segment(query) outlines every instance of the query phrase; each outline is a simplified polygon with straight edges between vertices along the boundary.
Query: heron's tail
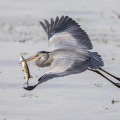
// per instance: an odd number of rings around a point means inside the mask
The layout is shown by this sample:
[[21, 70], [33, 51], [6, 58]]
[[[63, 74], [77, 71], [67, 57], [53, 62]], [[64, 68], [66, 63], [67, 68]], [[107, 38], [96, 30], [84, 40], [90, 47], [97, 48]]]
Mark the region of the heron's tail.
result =
[[98, 69], [103, 66], [104, 66], [104, 64], [100, 55], [96, 52], [90, 52], [91, 57], [89, 67], [92, 69]]

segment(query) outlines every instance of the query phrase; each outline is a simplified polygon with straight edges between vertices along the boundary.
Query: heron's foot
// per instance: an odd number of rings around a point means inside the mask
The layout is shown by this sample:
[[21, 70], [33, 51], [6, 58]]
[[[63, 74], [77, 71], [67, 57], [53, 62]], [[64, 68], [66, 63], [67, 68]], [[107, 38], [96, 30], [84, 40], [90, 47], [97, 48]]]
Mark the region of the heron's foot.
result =
[[115, 83], [115, 84], [119, 89], [120, 87], [120, 83]]
[[120, 78], [118, 78], [116, 79], [120, 81]]
[[117, 80], [120, 81], [120, 78], [116, 77], [113, 77]]
[[23, 88], [30, 91], [31, 90], [33, 90], [36, 86], [35, 84], [34, 86], [30, 86], [24, 87]]

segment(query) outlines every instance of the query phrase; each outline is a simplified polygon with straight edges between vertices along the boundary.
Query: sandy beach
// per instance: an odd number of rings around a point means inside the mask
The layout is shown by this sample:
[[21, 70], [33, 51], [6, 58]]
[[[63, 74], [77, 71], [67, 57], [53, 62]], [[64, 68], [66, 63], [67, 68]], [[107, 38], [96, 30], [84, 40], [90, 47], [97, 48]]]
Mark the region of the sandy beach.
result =
[[[39, 23], [39, 21], [43, 21], [45, 19], [55, 18], [57, 16], [67, 15], [77, 21], [86, 32], [89, 36], [93, 45], [93, 51], [97, 52], [101, 55], [105, 65], [103, 68], [111, 73], [116, 76], [120, 77], [120, 17], [119, 19], [120, 11], [120, 0], [103, 0], [99, 1], [95, 0], [90, 1], [88, 0], [79, 0], [75, 1], [71, 0], [64, 0], [59, 1], [51, 0], [52, 1], [44, 0], [34, 0], [36, 1], [28, 0], [20, 0], [22, 1], [14, 0], [6, 0], [4, 1], [0, 0], [0, 120], [119, 120], [120, 108], [120, 89], [114, 86], [109, 82], [102, 77], [90, 71], [86, 71], [82, 73], [68, 76], [60, 78], [56, 78], [48, 81], [40, 85], [32, 91], [27, 91], [23, 89], [25, 80], [23, 80], [24, 74], [22, 71], [22, 68], [19, 64], [19, 59], [22, 54], [26, 58], [34, 54], [39, 51], [50, 51], [54, 49], [47, 39], [47, 35], [42, 28]], [[33, 79], [30, 79], [29, 84], [32, 85], [36, 84], [39, 77], [43, 75], [47, 70], [49, 68], [40, 68], [36, 67], [32, 61], [28, 62], [29, 68]], [[112, 80], [119, 82], [112, 78], [108, 77]]]

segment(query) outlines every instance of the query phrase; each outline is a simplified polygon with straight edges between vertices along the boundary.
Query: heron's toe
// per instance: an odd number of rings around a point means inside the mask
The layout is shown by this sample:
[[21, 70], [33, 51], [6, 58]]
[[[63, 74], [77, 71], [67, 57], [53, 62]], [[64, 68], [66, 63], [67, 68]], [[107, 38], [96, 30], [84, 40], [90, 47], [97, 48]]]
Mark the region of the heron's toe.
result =
[[117, 79], [120, 81], [120, 78]]
[[115, 84], [119, 89], [120, 87], [120, 83], [115, 83]]

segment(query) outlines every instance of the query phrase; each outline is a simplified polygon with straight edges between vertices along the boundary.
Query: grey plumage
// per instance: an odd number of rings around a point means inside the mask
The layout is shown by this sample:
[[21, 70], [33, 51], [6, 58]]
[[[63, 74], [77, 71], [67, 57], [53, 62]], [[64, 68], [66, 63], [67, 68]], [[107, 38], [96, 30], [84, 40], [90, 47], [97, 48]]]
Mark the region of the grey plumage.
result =
[[[82, 72], [88, 69], [89, 68], [94, 69], [98, 69], [104, 65], [100, 55], [99, 56], [97, 52], [91, 52], [87, 50], [92, 49], [92, 45], [90, 40], [88, 36], [80, 27], [75, 21], [67, 16], [64, 16], [60, 17], [56, 17], [55, 21], [52, 17], [50, 23], [46, 20], [43, 21], [45, 21], [45, 25], [43, 22], [40, 22], [40, 23], [47, 34], [50, 41], [54, 43], [55, 47], [55, 50], [51, 52], [49, 58], [54, 58], [51, 60], [51, 64], [49, 70], [43, 76], [40, 80], [39, 83], [45, 82], [46, 81], [55, 77], [60, 77], [72, 74], [74, 74]], [[47, 60], [46, 63], [47, 64], [48, 64]], [[40, 67], [44, 65], [39, 66]], [[49, 59], [48, 60], [49, 62]]]
[[[81, 52], [65, 49], [58, 49], [53, 51], [50, 53], [46, 53], [49, 54], [49, 59], [47, 56], [42, 59], [39, 57], [35, 62], [35, 64], [39, 67], [45, 67], [50, 65], [49, 69], [48, 70], [43, 76], [44, 77], [40, 78], [39, 84], [46, 81], [56, 77], [61, 77], [66, 76], [71, 74], [75, 74], [83, 72], [89, 68], [96, 69], [97, 69], [103, 66], [103, 62], [99, 55], [95, 52], [96, 53], [92, 52], [89, 52], [87, 51], [83, 53], [84, 52], [79, 53]], [[44, 54], [46, 54], [45, 52]]]
[[56, 77], [68, 76], [67, 75], [80, 73], [90, 68], [93, 69], [98, 69], [104, 65], [100, 55], [99, 56], [97, 52], [91, 52], [88, 50], [92, 49], [92, 44], [88, 36], [85, 31], [80, 28], [80, 25], [77, 23], [72, 19], [67, 16], [63, 16], [61, 17], [56, 17], [55, 21], [52, 17], [50, 20], [50, 24], [47, 20], [44, 20], [45, 24], [42, 22], [40, 22], [41, 25], [47, 34], [50, 41], [50, 42], [54, 44], [55, 48], [53, 51], [49, 52], [41, 51], [43, 52], [39, 52], [31, 59], [33, 59], [34, 57], [36, 66], [41, 67], [46, 67], [50, 66], [48, 70], [39, 80], [38, 84], [31, 88], [32, 89], [43, 82], [47, 82], [46, 81]]
[[[65, 40], [64, 41], [67, 41], [70, 42], [70, 40], [73, 41], [77, 44], [77, 46], [83, 46], [84, 48], [86, 48], [86, 49], [92, 49], [92, 45], [88, 36], [88, 35], [84, 32], [85, 31], [80, 28], [80, 26], [78, 25], [78, 23], [76, 23], [76, 22], [67, 16], [64, 17], [63, 15], [60, 19], [58, 17], [56, 17], [56, 20], [54, 21], [53, 19], [51, 19], [52, 21], [51, 21], [51, 25], [49, 25], [49, 22], [47, 20], [45, 20], [45, 24], [41, 22], [40, 23], [42, 25], [43, 29], [45, 30], [48, 36], [48, 39], [54, 39], [54, 35], [56, 35], [57, 37], [60, 37]], [[65, 37], [69, 36], [69, 39], [71, 39], [68, 41], [68, 38]], [[61, 33], [61, 36], [60, 36], [60, 33]], [[76, 47], [75, 45], [74, 47]], [[61, 42], [61, 41], [58, 41]], [[67, 43], [66, 46], [67, 46]], [[47, 24], [45, 25], [45, 24]], [[64, 36], [63, 35], [64, 35]], [[57, 38], [58, 39], [58, 38]], [[58, 43], [59, 44], [59, 43]]]
[[104, 66], [104, 64], [100, 55], [99, 56], [97, 52], [90, 52], [91, 57], [89, 67], [92, 69], [98, 69], [103, 66]]

